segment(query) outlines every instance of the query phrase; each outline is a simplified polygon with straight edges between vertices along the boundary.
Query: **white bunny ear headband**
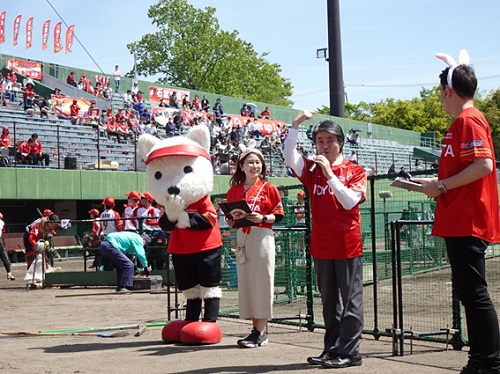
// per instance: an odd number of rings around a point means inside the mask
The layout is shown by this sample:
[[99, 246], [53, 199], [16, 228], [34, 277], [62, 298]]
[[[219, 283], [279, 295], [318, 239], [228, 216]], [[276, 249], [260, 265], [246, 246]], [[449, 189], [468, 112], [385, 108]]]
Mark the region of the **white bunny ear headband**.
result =
[[241, 153], [239, 157], [239, 160], [241, 160], [249, 154], [252, 153], [260, 154], [263, 158], [263, 156], [260, 150], [255, 148], [256, 147], [256, 143], [255, 139], [250, 139], [249, 142], [248, 147], [241, 143], [240, 142], [239, 148], [241, 151]]
[[468, 52], [464, 49], [459, 51], [458, 60], [458, 64], [450, 55], [443, 53], [436, 53], [436, 57], [444, 61], [449, 67], [447, 78], [447, 83], [450, 88], [452, 88], [452, 78], [453, 72], [456, 67], [460, 65], [469, 65], [470, 61], [470, 57]]

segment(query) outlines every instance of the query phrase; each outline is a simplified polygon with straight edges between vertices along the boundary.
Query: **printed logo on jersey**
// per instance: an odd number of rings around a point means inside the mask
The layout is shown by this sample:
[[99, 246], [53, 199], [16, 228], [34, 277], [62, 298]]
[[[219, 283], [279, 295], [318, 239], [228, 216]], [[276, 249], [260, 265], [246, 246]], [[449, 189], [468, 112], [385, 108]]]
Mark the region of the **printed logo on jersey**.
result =
[[484, 144], [483, 140], [471, 140], [473, 141], [465, 142], [461, 143], [460, 146], [461, 149], [468, 149], [476, 147], [480, 147]]
[[448, 131], [445, 135], [444, 139], [451, 140], [453, 138], [452, 133], [453, 132]]

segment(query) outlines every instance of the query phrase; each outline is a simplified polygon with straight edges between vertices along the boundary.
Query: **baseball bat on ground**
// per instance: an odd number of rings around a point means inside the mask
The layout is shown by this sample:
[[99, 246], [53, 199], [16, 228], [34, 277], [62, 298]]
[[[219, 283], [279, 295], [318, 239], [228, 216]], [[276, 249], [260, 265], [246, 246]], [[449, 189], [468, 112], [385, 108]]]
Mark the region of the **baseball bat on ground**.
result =
[[27, 337], [30, 336], [34, 336], [39, 337], [43, 336], [47, 337], [62, 336], [92, 336], [104, 338], [111, 338], [128, 336], [130, 334], [126, 331], [119, 331], [111, 333], [97, 332], [71, 332], [63, 333], [65, 332], [53, 333], [27, 332], [18, 331], [0, 331], [0, 335], [21, 336]]

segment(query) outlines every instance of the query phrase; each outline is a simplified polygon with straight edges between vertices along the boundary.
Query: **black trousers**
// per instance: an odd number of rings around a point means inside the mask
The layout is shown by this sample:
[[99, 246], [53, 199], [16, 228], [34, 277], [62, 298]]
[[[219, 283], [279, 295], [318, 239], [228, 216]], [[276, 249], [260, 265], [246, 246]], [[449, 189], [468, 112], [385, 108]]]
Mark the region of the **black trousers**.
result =
[[485, 252], [489, 243], [476, 237], [444, 237], [452, 272], [452, 284], [465, 310], [470, 348], [469, 353], [469, 366], [486, 368], [497, 372], [500, 368], [500, 339], [499, 326], [497, 314], [487, 289], [485, 262]]

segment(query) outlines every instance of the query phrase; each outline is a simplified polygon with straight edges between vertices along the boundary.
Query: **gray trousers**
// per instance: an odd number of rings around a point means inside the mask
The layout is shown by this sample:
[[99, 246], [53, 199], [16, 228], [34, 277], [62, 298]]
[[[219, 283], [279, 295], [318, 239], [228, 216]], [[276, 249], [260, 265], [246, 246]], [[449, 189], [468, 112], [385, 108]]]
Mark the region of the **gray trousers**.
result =
[[362, 257], [340, 260], [331, 260], [313, 259], [317, 275], [318, 284], [323, 306], [323, 315], [325, 324], [324, 351], [343, 356], [353, 356], [358, 355], [362, 336], [363, 322], [363, 272]]

